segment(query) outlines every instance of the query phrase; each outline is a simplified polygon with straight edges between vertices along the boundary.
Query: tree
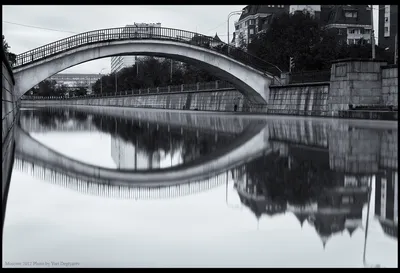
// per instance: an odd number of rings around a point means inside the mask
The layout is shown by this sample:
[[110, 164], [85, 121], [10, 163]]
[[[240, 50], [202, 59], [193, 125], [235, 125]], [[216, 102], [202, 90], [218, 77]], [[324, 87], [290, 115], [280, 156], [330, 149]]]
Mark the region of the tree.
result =
[[[135, 65], [123, 69], [117, 72], [117, 75], [114, 73], [104, 76], [93, 84], [93, 93], [100, 94], [102, 89], [103, 94], [115, 92], [115, 83], [119, 92], [131, 91], [134, 89], [140, 89], [183, 84], [192, 84], [197, 82], [201, 82], [218, 80], [218, 78], [203, 69], [184, 63], [183, 65], [178, 62], [173, 62], [169, 59], [157, 59], [153, 57], [147, 57], [136, 61]], [[172, 78], [171, 75], [171, 63], [172, 65]], [[117, 82], [114, 80], [117, 76]]]
[[283, 71], [288, 71], [289, 67], [290, 57], [292, 57], [296, 65], [296, 70], [314, 70], [323, 68], [327, 57], [334, 50], [336, 43], [333, 37], [321, 29], [319, 22], [308, 13], [299, 13], [291, 14], [283, 13], [275, 17], [266, 33], [260, 35], [251, 42], [248, 47], [249, 52], [265, 60], [278, 66]]
[[246, 50], [247, 48], [247, 44], [245, 40], [244, 36], [242, 32], [240, 32], [238, 36], [238, 48], [243, 49], [241, 50]]
[[9, 49], [10, 47], [7, 42], [4, 35], [2, 35], [3, 39], [3, 49], [8, 61], [12, 67], [15, 63], [16, 59], [16, 55], [13, 53], [9, 52]]

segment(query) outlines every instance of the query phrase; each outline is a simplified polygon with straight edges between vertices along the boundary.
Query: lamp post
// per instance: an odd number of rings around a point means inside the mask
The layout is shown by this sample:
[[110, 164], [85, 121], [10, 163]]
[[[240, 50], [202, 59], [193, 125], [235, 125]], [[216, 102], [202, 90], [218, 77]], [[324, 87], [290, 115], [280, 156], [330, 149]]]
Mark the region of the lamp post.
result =
[[229, 13], [227, 21], [227, 31], [228, 47], [228, 55], [230, 51], [229, 43], [230, 43], [229, 31], [230, 33], [229, 26], [229, 20], [231, 16], [236, 15], [241, 15], [242, 13], [242, 11], [231, 11], [233, 12]]
[[115, 71], [115, 97], [117, 94], [117, 75], [118, 71]]
[[371, 5], [371, 28], [372, 26], [371, 33], [371, 37], [372, 53], [372, 59], [375, 59], [375, 45], [374, 28], [373, 11], [373, 5]]
[[102, 68], [99, 74], [100, 75], [101, 89], [101, 96], [102, 94], [102, 73], [101, 75], [102, 71], [106, 68]]

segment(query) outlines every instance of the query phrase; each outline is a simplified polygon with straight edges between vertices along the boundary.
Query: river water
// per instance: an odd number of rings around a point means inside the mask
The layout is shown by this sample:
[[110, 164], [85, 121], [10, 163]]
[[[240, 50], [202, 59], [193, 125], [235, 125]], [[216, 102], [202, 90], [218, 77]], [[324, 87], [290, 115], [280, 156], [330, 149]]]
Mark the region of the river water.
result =
[[311, 118], [213, 114], [115, 108], [64, 108], [22, 108], [15, 133], [16, 144], [13, 170], [9, 190], [3, 236], [3, 267], [378, 267], [398, 267], [397, 230], [398, 226], [397, 123], [381, 121], [358, 121]]

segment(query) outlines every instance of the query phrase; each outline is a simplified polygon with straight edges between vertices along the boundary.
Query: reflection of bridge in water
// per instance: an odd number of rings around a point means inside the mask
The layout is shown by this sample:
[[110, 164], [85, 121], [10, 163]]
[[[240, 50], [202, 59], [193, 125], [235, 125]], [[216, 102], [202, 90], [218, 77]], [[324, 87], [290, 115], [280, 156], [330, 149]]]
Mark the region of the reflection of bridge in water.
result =
[[225, 183], [227, 178], [227, 173], [218, 174], [205, 180], [195, 181], [189, 181], [186, 183], [170, 186], [165, 186], [147, 187], [143, 186], [139, 187], [134, 185], [135, 184], [121, 186], [115, 185], [111, 182], [107, 184], [102, 184], [95, 182], [84, 181], [66, 173], [58, 172], [46, 167], [39, 166], [32, 162], [17, 158], [15, 161], [14, 166], [17, 170], [22, 171], [42, 180], [51, 182], [53, 184], [74, 190], [84, 194], [106, 197], [129, 199], [160, 199], [180, 197], [194, 194], [209, 190]]
[[[229, 122], [215, 123], [224, 125], [225, 130], [218, 125], [214, 127], [222, 133], [235, 135], [234, 143], [223, 150], [214, 151], [207, 156], [203, 156], [183, 165], [160, 170], [130, 171], [132, 177], [143, 175], [141, 180], [131, 180], [105, 179], [102, 174], [92, 177], [88, 174], [83, 175], [75, 169], [66, 168], [63, 164], [65, 157], [57, 154], [34, 140], [21, 130], [17, 132], [17, 150], [15, 168], [22, 171], [31, 173], [40, 179], [87, 194], [106, 197], [138, 199], [160, 199], [178, 197], [202, 192], [233, 181], [241, 203], [250, 209], [258, 219], [265, 214], [271, 216], [288, 212], [296, 216], [302, 226], [306, 222], [315, 229], [325, 247], [329, 238], [347, 231], [351, 237], [354, 232], [367, 229], [362, 219], [363, 209], [368, 202], [368, 196], [371, 190], [371, 180], [375, 175], [375, 213], [384, 233], [393, 238], [397, 238], [397, 152], [397, 130], [380, 129], [356, 126], [342, 121], [337, 124], [304, 120], [287, 120], [283, 119], [264, 122], [256, 119], [233, 131], [226, 132], [226, 128], [232, 128], [233, 119]], [[195, 126], [183, 118], [175, 119], [175, 128], [189, 128], [197, 130], [200, 124], [210, 124], [203, 115], [203, 121]], [[147, 115], [147, 121], [151, 127], [158, 122], [160, 128], [169, 121], [158, 114], [152, 119], [151, 115]], [[118, 118], [108, 118], [108, 122], [128, 123], [122, 116]], [[25, 119], [23, 127], [35, 130], [36, 127], [29, 125], [29, 120], [36, 120], [32, 117]], [[22, 142], [29, 143], [32, 149], [25, 149], [25, 145], [19, 146], [22, 137]], [[174, 179], [172, 174], [177, 175], [179, 183], [171, 183]], [[190, 169], [198, 167], [197, 172], [190, 171], [184, 175], [185, 171]], [[114, 170], [114, 174], [127, 172], [121, 170]], [[163, 178], [157, 177], [156, 173], [164, 173]], [[236, 120], [236, 124], [244, 124], [242, 120]], [[35, 149], [41, 149], [40, 153], [34, 153]], [[219, 160], [220, 165], [213, 164]]]

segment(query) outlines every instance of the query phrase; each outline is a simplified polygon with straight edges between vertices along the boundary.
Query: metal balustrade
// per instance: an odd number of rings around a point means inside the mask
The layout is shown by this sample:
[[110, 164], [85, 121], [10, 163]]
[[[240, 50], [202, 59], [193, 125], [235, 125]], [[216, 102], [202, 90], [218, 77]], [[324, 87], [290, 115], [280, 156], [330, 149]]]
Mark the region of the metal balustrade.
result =
[[112, 97], [127, 96], [145, 94], [165, 93], [176, 92], [205, 91], [216, 90], [220, 91], [232, 89], [235, 89], [234, 85], [228, 82], [222, 81], [213, 81], [211, 82], [205, 82], [193, 84], [184, 84], [172, 86], [168, 86], [152, 88], [143, 88], [139, 89], [127, 90], [116, 92], [111, 92], [100, 94], [94, 94], [78, 96], [67, 98], [63, 96], [39, 96], [23, 95], [20, 100], [66, 100], [86, 98], [105, 97]]
[[52, 56], [86, 45], [104, 42], [127, 40], [166, 40], [193, 45], [208, 49], [219, 53], [236, 60], [242, 63], [265, 73], [269, 73], [278, 77], [281, 72], [276, 66], [265, 61], [240, 49], [223, 42], [217, 41], [212, 37], [193, 32], [177, 29], [158, 27], [121, 27], [119, 28], [102, 29], [87, 32], [75, 35], [34, 49], [23, 53], [16, 56], [16, 59], [13, 67], [18, 68], [40, 61]]
[[187, 183], [170, 186], [161, 186], [155, 187], [145, 186], [125, 185], [121, 186], [110, 183], [101, 183], [101, 181], [96, 181], [96, 179], [88, 180], [75, 176], [59, 170], [52, 169], [46, 166], [42, 166], [32, 162], [26, 161], [22, 158], [16, 157], [14, 164], [14, 168], [18, 171], [29, 173], [36, 178], [45, 181], [86, 194], [110, 198], [146, 200], [151, 199], [171, 199], [199, 193], [210, 190], [223, 184], [226, 180], [227, 172], [217, 173], [204, 180], [192, 181], [188, 181]]

